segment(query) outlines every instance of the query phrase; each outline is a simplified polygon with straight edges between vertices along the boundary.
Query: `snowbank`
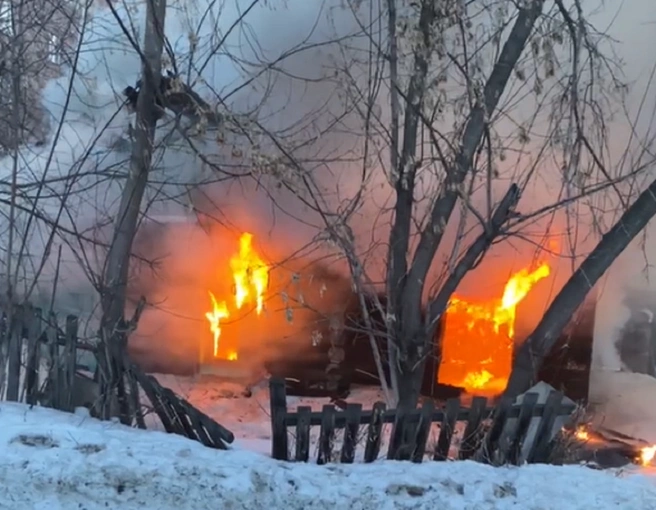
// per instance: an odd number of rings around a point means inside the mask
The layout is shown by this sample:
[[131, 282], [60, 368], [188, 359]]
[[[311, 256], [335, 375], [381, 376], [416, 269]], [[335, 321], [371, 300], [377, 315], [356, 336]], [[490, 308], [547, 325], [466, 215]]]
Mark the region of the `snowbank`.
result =
[[279, 463], [256, 453], [238, 450], [223, 452], [206, 449], [194, 442], [160, 432], [133, 430], [117, 424], [97, 421], [81, 414], [73, 415], [17, 404], [1, 403], [0, 408], [0, 508], [23, 509], [119, 508], [124, 509], [277, 509], [394, 509], [503, 509], [654, 508], [656, 485], [654, 479], [639, 475], [624, 476], [577, 467], [530, 466], [519, 468], [494, 468], [469, 462], [411, 464], [382, 461], [371, 465], [334, 465], [327, 467], [312, 465]]

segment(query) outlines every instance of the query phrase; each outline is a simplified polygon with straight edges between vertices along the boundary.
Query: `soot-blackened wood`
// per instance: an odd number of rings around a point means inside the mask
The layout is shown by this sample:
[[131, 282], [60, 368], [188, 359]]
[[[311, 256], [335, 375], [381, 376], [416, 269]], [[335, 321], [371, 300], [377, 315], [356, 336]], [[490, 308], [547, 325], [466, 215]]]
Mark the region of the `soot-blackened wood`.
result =
[[310, 435], [310, 416], [312, 411], [310, 406], [300, 406], [297, 408], [298, 420], [296, 426], [296, 435], [295, 460], [299, 462], [307, 462], [309, 459]]
[[370, 463], [377, 459], [380, 451], [382, 436], [383, 418], [386, 408], [386, 404], [383, 402], [376, 402], [373, 407], [371, 417], [368, 428], [364, 459], [364, 463]]
[[507, 460], [510, 463], [516, 465], [520, 464], [522, 446], [533, 416], [533, 411], [538, 402], [539, 396], [537, 393], [526, 393], [523, 398], [522, 405], [510, 447]]
[[33, 405], [37, 403], [39, 395], [39, 367], [41, 358], [40, 353], [39, 339], [42, 332], [42, 309], [29, 307], [29, 320], [27, 325], [28, 335], [28, 348], [26, 366], [25, 387], [26, 403]]
[[192, 426], [185, 410], [176, 396], [173, 391], [167, 388], [162, 388], [162, 396], [166, 401], [173, 413], [174, 419], [176, 421], [176, 425], [182, 433], [180, 434], [193, 440], [197, 440], [201, 442], [200, 438]]
[[66, 343], [62, 354], [61, 352], [63, 372], [61, 388], [62, 394], [61, 398], [62, 406], [61, 410], [68, 411], [73, 411], [72, 404], [72, 399], [76, 367], [76, 349], [78, 330], [78, 318], [73, 315], [66, 315], [65, 333]]
[[285, 381], [281, 379], [276, 378], [270, 380], [270, 408], [272, 428], [272, 457], [277, 460], [288, 460], [289, 451], [288, 450], [288, 440], [286, 420], [287, 409]]
[[10, 322], [8, 356], [7, 381], [6, 398], [9, 401], [18, 401], [19, 397], [20, 378], [21, 366], [21, 351], [24, 311], [22, 306], [14, 306], [10, 318]]
[[354, 462], [362, 409], [362, 404], [347, 404], [345, 412], [345, 424], [343, 441], [340, 458], [340, 462], [344, 464], [349, 464]]
[[483, 436], [482, 423], [486, 416], [487, 397], [474, 397], [471, 404], [467, 423], [463, 436], [459, 451], [459, 460], [466, 460], [471, 458], [479, 447]]
[[555, 421], [559, 414], [563, 396], [562, 392], [552, 391], [547, 397], [541, 420], [537, 429], [533, 444], [530, 449], [527, 459], [528, 463], [542, 463], [547, 461], [550, 453], [551, 438], [551, 434]]
[[484, 438], [480, 448], [476, 454], [476, 460], [483, 462], [490, 462], [493, 458], [510, 411], [512, 407], [512, 399], [508, 397], [502, 397], [497, 406], [493, 414], [491, 427], [488, 431]]
[[156, 389], [155, 380], [151, 376], [147, 376], [141, 372], [141, 370], [135, 368], [134, 374], [147, 397], [152, 404], [155, 412], [158, 416], [166, 432], [170, 433], [174, 433], [175, 429], [170, 413], [166, 408], [161, 399]]
[[153, 385], [155, 389], [155, 392], [162, 408], [168, 417], [173, 429], [173, 433], [184, 437], [188, 437], [176, 410], [170, 400], [166, 396], [162, 388], [158, 385]]
[[223, 441], [213, 438], [206, 428], [206, 425], [203, 421], [201, 416], [197, 413], [189, 413], [188, 417], [199, 441], [205, 446], [220, 449], [227, 449]]
[[432, 423], [432, 418], [434, 410], [434, 401], [427, 399], [423, 404], [421, 409], [419, 423], [416, 431], [415, 448], [412, 455], [412, 461], [416, 463], [421, 463], [425, 454], [427, 441], [429, 436]]
[[180, 403], [188, 416], [196, 416], [218, 447], [222, 448], [226, 446], [223, 443], [231, 444], [234, 440], [234, 434], [229, 430], [219, 423], [201, 411], [184, 399], [179, 397], [175, 397], [179, 399]]
[[455, 431], [455, 427], [460, 409], [460, 400], [455, 398], [447, 401], [445, 414], [441, 423], [440, 432], [434, 454], [434, 460], [439, 461], [447, 460], [451, 443], [452, 437]]
[[322, 411], [322, 420], [320, 432], [317, 464], [322, 465], [331, 462], [335, 430], [335, 407], [332, 405], [324, 405]]

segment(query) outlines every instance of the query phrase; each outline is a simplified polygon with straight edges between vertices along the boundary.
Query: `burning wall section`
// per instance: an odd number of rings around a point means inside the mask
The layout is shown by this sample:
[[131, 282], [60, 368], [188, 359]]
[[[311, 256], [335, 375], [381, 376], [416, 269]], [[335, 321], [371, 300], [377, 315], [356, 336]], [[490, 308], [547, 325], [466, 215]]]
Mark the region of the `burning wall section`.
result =
[[[438, 377], [438, 383], [461, 387], [470, 393], [498, 394], [503, 391], [511, 371], [515, 338], [516, 308], [537, 282], [549, 276], [551, 268], [545, 263], [541, 263], [534, 269], [524, 268], [511, 276], [505, 285], [503, 293], [499, 299], [483, 302], [476, 302], [456, 296], [450, 301], [441, 348], [442, 354]], [[239, 359], [239, 335], [222, 336], [222, 323], [240, 321], [246, 313], [258, 317], [263, 313], [265, 296], [269, 283], [269, 266], [254, 250], [252, 233], [243, 233], [239, 241], [239, 250], [230, 258], [230, 266], [233, 282], [233, 295], [225, 299], [219, 299], [210, 289], [209, 293], [211, 308], [205, 315], [212, 335], [212, 345], [211, 354], [201, 348], [201, 364], [212, 359], [235, 360]], [[248, 304], [250, 309], [243, 308]]]
[[[252, 244], [253, 235], [249, 233], [243, 233], [239, 241], [239, 251], [229, 260], [234, 283], [233, 292], [233, 299], [219, 301], [210, 290], [209, 293], [212, 309], [206, 313], [213, 339], [212, 350], [212, 358], [230, 360], [237, 360], [239, 355], [239, 338], [221, 338], [221, 322], [235, 316], [247, 304], [254, 305], [256, 315], [260, 316], [264, 308], [264, 295], [269, 283], [269, 268], [254, 250]], [[201, 364], [204, 357], [204, 349], [201, 348]]]
[[533, 270], [525, 268], [514, 274], [506, 283], [503, 294], [500, 299], [484, 302], [476, 302], [455, 297], [450, 302], [446, 316], [446, 324], [442, 342], [442, 353], [438, 376], [438, 383], [465, 388], [468, 393], [487, 394], [498, 394], [504, 390], [511, 371], [515, 341], [515, 326], [517, 306], [527, 295], [537, 282], [549, 276], [550, 268], [545, 262]]

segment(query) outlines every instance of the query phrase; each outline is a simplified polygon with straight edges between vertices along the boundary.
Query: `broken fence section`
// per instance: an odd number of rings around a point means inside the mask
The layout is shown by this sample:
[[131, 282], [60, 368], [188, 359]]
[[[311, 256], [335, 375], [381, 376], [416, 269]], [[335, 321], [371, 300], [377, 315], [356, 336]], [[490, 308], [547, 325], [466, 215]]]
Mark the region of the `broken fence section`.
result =
[[[93, 416], [99, 417], [102, 397], [100, 393], [101, 384], [82, 367], [77, 364], [78, 354], [85, 351], [99, 362], [101, 357], [97, 345], [81, 341], [78, 336], [78, 318], [73, 315], [67, 315], [62, 328], [55, 313], [44, 314], [42, 310], [28, 304], [14, 305], [0, 314], [0, 399], [34, 405], [38, 404], [71, 413], [77, 407], [87, 407]], [[114, 360], [126, 379], [135, 379], [138, 385], [125, 385], [139, 396], [139, 386], [148, 399], [166, 431], [180, 435], [199, 442], [208, 447], [224, 449], [235, 440], [231, 432], [169, 389], [162, 386], [154, 377], [147, 375], [138, 367], [133, 364]], [[142, 408], [135, 411], [126, 424], [145, 428]], [[109, 400], [117, 400], [115, 395], [111, 395]]]
[[[461, 460], [469, 459], [497, 465], [547, 462], [556, 442], [554, 429], [563, 418], [571, 415], [577, 407], [568, 401], [563, 402], [563, 394], [554, 390], [548, 395], [544, 404], [538, 404], [539, 394], [527, 392], [519, 404], [503, 398], [496, 407], [488, 407], [486, 397], [474, 397], [469, 407], [463, 407], [459, 398], [449, 399], [443, 409], [436, 409], [433, 400], [426, 400], [420, 409], [399, 418], [395, 410], [388, 410], [383, 402], [376, 402], [370, 410], [364, 410], [362, 404], [349, 404], [342, 410], [333, 405], [324, 405], [321, 412], [312, 411], [310, 407], [300, 405], [294, 413], [287, 410], [285, 381], [281, 379], [270, 379], [270, 396], [272, 432], [272, 457], [278, 460], [310, 461], [312, 447], [310, 431], [312, 427], [320, 427], [319, 436], [315, 447], [317, 464], [324, 464], [332, 462], [354, 463], [357, 445], [364, 442], [364, 462], [369, 463], [379, 458], [383, 440], [383, 426], [388, 423], [393, 425], [387, 450], [386, 459], [409, 460], [420, 464], [426, 455], [434, 461], [448, 461], [457, 424], [461, 423], [464, 428], [456, 457]], [[428, 447], [431, 426], [435, 423], [439, 425], [439, 434], [434, 444]], [[294, 453], [290, 454], [288, 429], [296, 437]], [[342, 447], [335, 450], [336, 431], [343, 431]], [[359, 433], [362, 425], [365, 429], [364, 433]]]

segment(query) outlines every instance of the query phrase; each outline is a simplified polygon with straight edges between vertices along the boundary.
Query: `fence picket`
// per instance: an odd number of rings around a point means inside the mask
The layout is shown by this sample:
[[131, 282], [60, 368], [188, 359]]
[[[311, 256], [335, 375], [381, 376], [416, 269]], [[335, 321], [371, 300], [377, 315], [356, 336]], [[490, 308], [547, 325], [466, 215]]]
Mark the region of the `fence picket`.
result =
[[386, 404], [383, 402], [376, 402], [373, 407], [370, 421], [368, 425], [367, 438], [365, 449], [364, 462], [366, 463], [370, 463], [377, 459], [380, 451], [382, 436], [383, 418], [386, 408]]
[[423, 404], [421, 410], [419, 424], [416, 431], [415, 448], [412, 455], [412, 461], [416, 463], [421, 463], [423, 459], [426, 450], [426, 446], [430, 431], [434, 409], [434, 404], [432, 400], [426, 400]]
[[319, 442], [319, 446], [317, 464], [321, 465], [331, 462], [334, 439], [335, 427], [335, 407], [332, 405], [324, 405], [322, 411], [322, 418]]
[[310, 434], [310, 423], [311, 407], [307, 406], [299, 406], [297, 410], [299, 417], [296, 428], [295, 460], [299, 462], [307, 462], [309, 458]]
[[443, 417], [440, 429], [440, 432], [434, 454], [434, 460], [439, 461], [447, 460], [453, 434], [460, 409], [460, 401], [458, 398], [448, 399], [446, 406], [446, 411]]
[[463, 436], [459, 452], [459, 460], [466, 460], [473, 456], [479, 447], [483, 436], [482, 430], [482, 422], [485, 417], [485, 413], [487, 404], [487, 398], [483, 397], [474, 397], [470, 409], [467, 424]]
[[340, 460], [341, 463], [353, 463], [355, 456], [355, 450], [356, 448], [362, 410], [362, 404], [347, 404], [345, 415], [346, 421], [344, 431], [344, 436], [341, 453]]

